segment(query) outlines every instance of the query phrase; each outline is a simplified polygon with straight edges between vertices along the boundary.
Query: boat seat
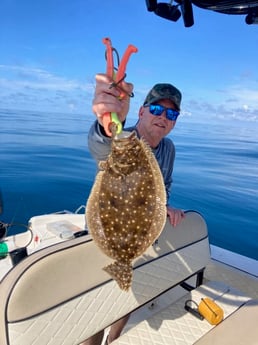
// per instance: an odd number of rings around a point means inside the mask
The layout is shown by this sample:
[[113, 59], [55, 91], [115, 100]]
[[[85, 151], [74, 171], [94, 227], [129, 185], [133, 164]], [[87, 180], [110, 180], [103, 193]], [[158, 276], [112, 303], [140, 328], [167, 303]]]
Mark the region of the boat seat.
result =
[[47, 247], [30, 255], [12, 268], [0, 282], [0, 345], [32, 345], [36, 344], [45, 345], [76, 345], [108, 326], [117, 320], [157, 297], [173, 287], [183, 283], [190, 277], [196, 277], [196, 286], [202, 282], [203, 271], [210, 259], [209, 243], [206, 224], [202, 216], [197, 212], [189, 211], [181, 223], [175, 229], [167, 221], [164, 229], [158, 240], [139, 258], [134, 262], [133, 281], [132, 286], [128, 292], [122, 291], [117, 284], [102, 268], [113, 261], [100, 251], [93, 240], [88, 236], [80, 237]]

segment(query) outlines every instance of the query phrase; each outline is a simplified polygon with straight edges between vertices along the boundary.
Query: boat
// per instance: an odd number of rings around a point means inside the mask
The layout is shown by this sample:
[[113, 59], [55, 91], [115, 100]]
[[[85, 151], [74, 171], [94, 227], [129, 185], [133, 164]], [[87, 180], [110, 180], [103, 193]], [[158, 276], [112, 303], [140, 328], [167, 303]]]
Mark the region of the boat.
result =
[[175, 229], [167, 222], [160, 236], [133, 265], [133, 284], [128, 292], [121, 290], [118, 285], [102, 268], [113, 261], [102, 253], [93, 241], [85, 223], [84, 206], [80, 206], [75, 212], [66, 211], [32, 217], [29, 222], [27, 231], [4, 239], [11, 250], [0, 262], [0, 345], [26, 345], [79, 344], [104, 328], [108, 334], [109, 325], [131, 312], [130, 318], [122, 334], [113, 344], [155, 345], [192, 344], [202, 345], [215, 344], [253, 345], [258, 343], [258, 332], [256, 324], [258, 317], [258, 261], [209, 244], [208, 228], [204, 218], [201, 214], [193, 210], [186, 211], [186, 217]]
[[245, 19], [245, 23], [249, 25], [254, 24], [258, 24], [258, 4], [257, 0], [233, 0], [235, 1], [227, 0], [212, 1], [208, 0], [176, 0], [176, 6], [173, 1], [167, 2], [158, 2], [158, 0], [146, 0], [146, 4], [148, 12], [154, 12], [158, 16], [170, 21], [175, 22], [182, 16], [185, 27], [190, 27], [194, 25], [194, 16], [193, 5], [200, 8], [205, 10], [217, 12], [222, 14], [233, 15], [246, 15]]

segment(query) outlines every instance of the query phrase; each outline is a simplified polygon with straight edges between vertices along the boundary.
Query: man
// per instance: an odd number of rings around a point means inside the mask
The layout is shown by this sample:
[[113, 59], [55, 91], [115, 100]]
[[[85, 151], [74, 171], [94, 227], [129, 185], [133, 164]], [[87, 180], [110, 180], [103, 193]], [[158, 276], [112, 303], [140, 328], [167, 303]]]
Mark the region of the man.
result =
[[[180, 111], [181, 98], [182, 98], [180, 91], [172, 85], [164, 84], [156, 84], [147, 95], [143, 104], [139, 110], [138, 117], [138, 121], [134, 127], [124, 129], [128, 131], [135, 130], [139, 138], [143, 138], [151, 147], [160, 167], [164, 180], [167, 196], [167, 214], [172, 226], [176, 226], [184, 216], [184, 212], [180, 209], [176, 209], [168, 205], [172, 181], [172, 175], [175, 156], [175, 148], [173, 143], [170, 139], [166, 137], [174, 127]], [[113, 87], [113, 81], [107, 76], [99, 73], [96, 77], [96, 85], [95, 94], [93, 102], [93, 111], [96, 115], [97, 119], [90, 129], [88, 139], [89, 150], [96, 161], [105, 160], [110, 152], [111, 143], [112, 139], [106, 135], [103, 126], [103, 115], [106, 113], [115, 112], [124, 126], [129, 109], [130, 97], [133, 89], [133, 85], [124, 81]], [[106, 342], [107, 345], [120, 336], [121, 332], [129, 317], [127, 316], [112, 325]], [[104, 332], [102, 331], [85, 341], [83, 345], [100, 345], [103, 337]], [[121, 93], [127, 95], [121, 99], [119, 97]]]

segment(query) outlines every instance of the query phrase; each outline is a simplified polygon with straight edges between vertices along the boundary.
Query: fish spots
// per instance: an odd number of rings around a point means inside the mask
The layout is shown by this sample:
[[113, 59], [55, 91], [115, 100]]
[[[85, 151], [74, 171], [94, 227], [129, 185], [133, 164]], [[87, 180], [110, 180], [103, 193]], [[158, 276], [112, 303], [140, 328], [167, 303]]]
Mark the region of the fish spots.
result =
[[116, 261], [104, 268], [117, 282], [121, 289], [128, 290], [131, 285], [132, 275], [132, 261], [143, 254], [146, 250], [158, 237], [164, 226], [166, 218], [166, 196], [163, 178], [156, 160], [150, 149], [143, 141], [138, 139], [134, 131], [126, 138], [114, 138], [112, 142], [112, 146], [110, 154], [105, 162], [101, 162], [100, 166], [103, 170], [98, 173], [86, 206], [86, 214], [87, 224], [94, 240], [100, 249], [107, 255]]

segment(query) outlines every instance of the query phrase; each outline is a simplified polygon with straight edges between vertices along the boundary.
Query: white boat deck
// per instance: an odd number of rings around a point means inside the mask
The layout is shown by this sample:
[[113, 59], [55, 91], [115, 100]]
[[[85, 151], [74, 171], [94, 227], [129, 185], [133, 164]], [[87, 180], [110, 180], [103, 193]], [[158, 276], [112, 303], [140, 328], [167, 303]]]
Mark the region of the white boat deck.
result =
[[[182, 310], [184, 301], [189, 298], [189, 294], [182, 288], [178, 286], [164, 294], [155, 300], [131, 314], [130, 318], [123, 332], [123, 336], [114, 342], [114, 344], [121, 345], [139, 344], [143, 345], [156, 344], [167, 344], [172, 345], [185, 344], [192, 344], [212, 328], [205, 320], [201, 322], [196, 318], [190, 314], [185, 314], [183, 317], [178, 310]], [[223, 304], [222, 299], [218, 303], [227, 311], [225, 316], [230, 315], [244, 300], [251, 299], [258, 299], [258, 278], [250, 273], [244, 272], [238, 269], [215, 260], [212, 260], [205, 270], [204, 284], [214, 284], [214, 280], [217, 284], [221, 284], [225, 286], [229, 286], [235, 293], [240, 295], [233, 301], [240, 300], [239, 305], [230, 306], [230, 303]], [[159, 326], [160, 334], [164, 334], [164, 338], [155, 339], [155, 328], [160, 320]], [[188, 328], [187, 339], [185, 337], [185, 327], [186, 323]], [[198, 289], [193, 292], [194, 300], [198, 294]], [[177, 335], [173, 342], [170, 334]], [[135, 340], [140, 338], [143, 339], [140, 343]], [[134, 329], [137, 324], [137, 331]], [[161, 317], [164, 320], [161, 322]]]
[[186, 300], [191, 299], [199, 303], [204, 296], [208, 297], [216, 301], [224, 311], [224, 318], [228, 317], [238, 308], [249, 300], [243, 293], [222, 283], [213, 282], [207, 282], [191, 292], [186, 294], [174, 303], [169, 303], [167, 307], [140, 321], [138, 320], [136, 329], [128, 327], [123, 336], [114, 342], [114, 344], [125, 345], [133, 344], [166, 345], [179, 345], [177, 344], [191, 345], [214, 327], [205, 320], [201, 320], [189, 313], [185, 312], [184, 307]]

